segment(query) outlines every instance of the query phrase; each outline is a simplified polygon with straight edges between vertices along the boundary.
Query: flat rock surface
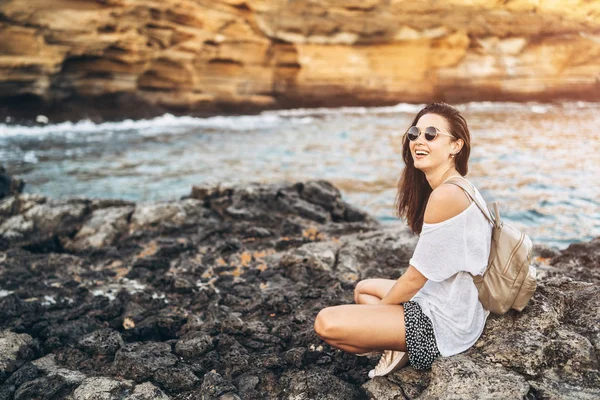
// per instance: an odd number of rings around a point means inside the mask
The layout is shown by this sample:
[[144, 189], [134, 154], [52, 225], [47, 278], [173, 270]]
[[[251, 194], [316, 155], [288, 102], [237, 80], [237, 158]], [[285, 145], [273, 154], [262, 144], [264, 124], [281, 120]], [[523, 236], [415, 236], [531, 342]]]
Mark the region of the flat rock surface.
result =
[[458, 355], [436, 360], [429, 372], [408, 367], [387, 376], [370, 380], [366, 373], [378, 362], [377, 358], [357, 357], [327, 345], [314, 333], [313, 324], [318, 311], [327, 306], [353, 303], [353, 289], [360, 279], [379, 277], [396, 279], [404, 272], [418, 238], [400, 223], [384, 225], [343, 200], [339, 190], [328, 182], [319, 180], [298, 183], [254, 184], [238, 187], [194, 187], [189, 196], [175, 201], [140, 204], [82, 199], [55, 200], [37, 195], [15, 194], [0, 200], [0, 399], [64, 398], [79, 399], [401, 399], [467, 398], [530, 399], [590, 399], [600, 397], [600, 299], [598, 258], [600, 239], [572, 245], [563, 251], [535, 245], [534, 258], [540, 277], [537, 291], [523, 312], [489, 317], [484, 333], [471, 349]]

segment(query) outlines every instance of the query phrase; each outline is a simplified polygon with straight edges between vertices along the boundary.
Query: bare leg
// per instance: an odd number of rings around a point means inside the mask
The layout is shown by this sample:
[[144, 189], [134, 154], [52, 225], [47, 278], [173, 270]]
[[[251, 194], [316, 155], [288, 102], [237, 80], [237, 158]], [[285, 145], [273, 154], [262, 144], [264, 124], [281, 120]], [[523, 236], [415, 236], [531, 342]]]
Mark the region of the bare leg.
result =
[[332, 346], [354, 353], [361, 353], [376, 350], [391, 350], [406, 351], [406, 344], [404, 320], [404, 307], [400, 305], [356, 305], [348, 304], [324, 308], [319, 313], [315, 321], [314, 328], [316, 332], [321, 338]]
[[[382, 322], [377, 321], [372, 323], [366, 322], [360, 312], [354, 317], [356, 308], [351, 305], [330, 307], [321, 311], [315, 321], [315, 330], [320, 337], [333, 347], [356, 354], [369, 352], [375, 350], [385, 350], [396, 349], [405, 347], [404, 320], [403, 306], [381, 306], [392, 314], [398, 314], [400, 309], [402, 314], [391, 317], [392, 321], [399, 322], [391, 331], [386, 333], [392, 336], [391, 340], [396, 342], [390, 345], [384, 344], [383, 348], [379, 343], [363, 343], [360, 338], [363, 333], [377, 341], [377, 334], [385, 331], [379, 328]], [[397, 280], [387, 279], [368, 279], [358, 282], [354, 294], [355, 303], [362, 305], [380, 306], [380, 301], [395, 284]], [[361, 331], [361, 335], [352, 335], [352, 329]], [[368, 311], [369, 316], [373, 316], [374, 311]], [[335, 328], [332, 324], [342, 324]], [[345, 333], [340, 335], [334, 332]], [[391, 318], [385, 316], [381, 319]], [[376, 331], [372, 327], [377, 327]]]
[[382, 279], [374, 278], [372, 279], [366, 279], [358, 282], [354, 291], [354, 301], [358, 304], [379, 304], [379, 301], [389, 292], [396, 282], [396, 280], [388, 279]]
[[377, 297], [377, 296], [364, 293], [360, 293], [356, 295], [357, 303], [358, 304], [370, 304], [375, 305], [380, 304], [381, 300], [381, 298]]
[[357, 347], [351, 345], [339, 343], [337, 342], [328, 342], [331, 346], [342, 350], [348, 352], [355, 354], [367, 353], [371, 351], [373, 349]]

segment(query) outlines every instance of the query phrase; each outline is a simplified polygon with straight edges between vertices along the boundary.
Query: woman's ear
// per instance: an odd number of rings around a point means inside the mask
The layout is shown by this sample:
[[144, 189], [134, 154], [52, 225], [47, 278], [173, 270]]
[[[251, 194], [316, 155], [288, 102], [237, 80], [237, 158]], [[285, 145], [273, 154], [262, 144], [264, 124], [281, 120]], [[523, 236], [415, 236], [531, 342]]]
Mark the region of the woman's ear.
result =
[[458, 139], [455, 143], [457, 143], [457, 145], [455, 147], [455, 153], [453, 154], [458, 154], [462, 149], [463, 144], [463, 140], [462, 139]]

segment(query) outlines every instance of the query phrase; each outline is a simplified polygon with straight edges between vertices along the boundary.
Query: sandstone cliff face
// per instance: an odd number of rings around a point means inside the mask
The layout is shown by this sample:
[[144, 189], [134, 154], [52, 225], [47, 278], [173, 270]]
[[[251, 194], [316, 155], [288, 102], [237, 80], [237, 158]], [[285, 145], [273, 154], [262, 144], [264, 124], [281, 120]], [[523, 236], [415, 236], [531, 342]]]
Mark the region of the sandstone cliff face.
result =
[[4, 115], [17, 112], [68, 112], [73, 116], [145, 115], [168, 111], [179, 113], [245, 112], [259, 109], [300, 106], [371, 105], [410, 102], [485, 100], [550, 100], [564, 98], [596, 100], [600, 99], [600, 6], [589, 1], [509, 1], [493, 6], [487, 1], [447, 1], [347, 0], [298, 1], [268, 0], [94, 0], [7, 0], [0, 4], [0, 96]]

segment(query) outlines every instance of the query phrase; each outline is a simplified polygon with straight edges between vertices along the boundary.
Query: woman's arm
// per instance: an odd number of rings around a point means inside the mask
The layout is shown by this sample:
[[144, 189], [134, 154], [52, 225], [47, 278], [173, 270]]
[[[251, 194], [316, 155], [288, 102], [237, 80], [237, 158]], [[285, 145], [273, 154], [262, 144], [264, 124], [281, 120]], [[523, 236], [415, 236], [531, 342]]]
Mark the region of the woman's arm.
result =
[[407, 271], [398, 279], [394, 285], [382, 299], [380, 304], [389, 304], [396, 305], [409, 300], [424, 286], [427, 281], [427, 278], [421, 274], [418, 270], [411, 265], [409, 265]]
[[[467, 196], [462, 189], [455, 185], [451, 184], [443, 184], [434, 190], [429, 197], [424, 214], [424, 222], [431, 224], [439, 223], [454, 217], [464, 211], [470, 206], [470, 201], [464, 196]], [[391, 304], [396, 305], [409, 300], [424, 286], [428, 279], [411, 264], [407, 271], [399, 278], [391, 289], [382, 299], [380, 304]]]

